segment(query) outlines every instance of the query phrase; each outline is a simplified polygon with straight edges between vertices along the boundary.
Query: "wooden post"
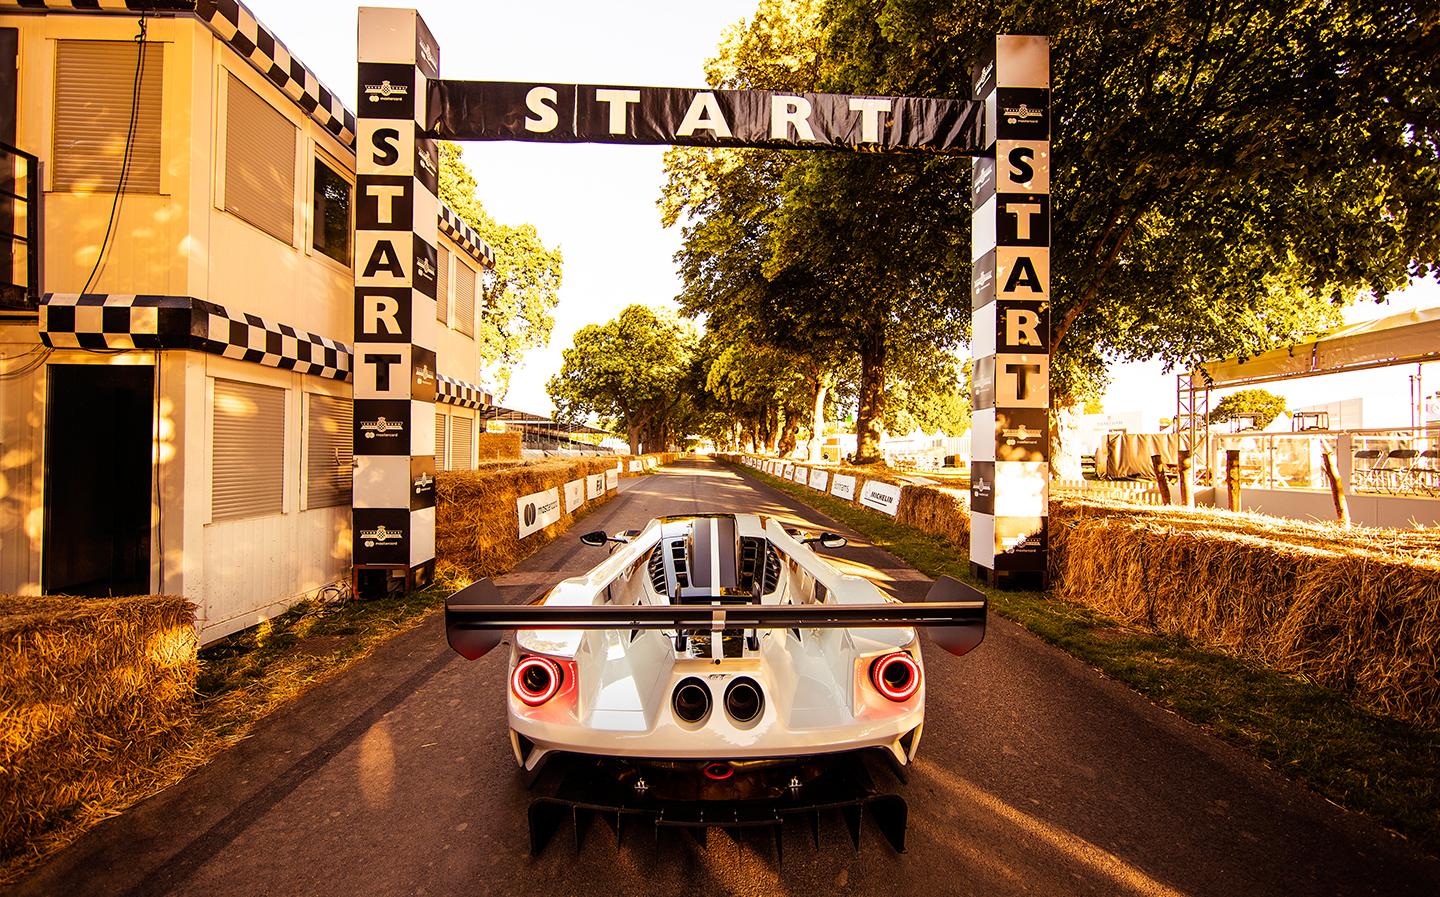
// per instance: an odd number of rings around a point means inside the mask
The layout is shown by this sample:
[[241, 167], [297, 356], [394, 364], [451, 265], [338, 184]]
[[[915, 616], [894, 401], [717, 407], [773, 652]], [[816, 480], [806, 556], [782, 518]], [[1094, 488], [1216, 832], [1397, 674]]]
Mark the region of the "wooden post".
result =
[[1164, 504], [1168, 505], [1172, 504], [1172, 499], [1168, 477], [1162, 455], [1156, 453], [1152, 458], [1152, 463], [1158, 487], [1161, 493]]
[[1190, 450], [1178, 450], [1178, 471], [1180, 502], [1184, 507], [1194, 507], [1191, 476], [1192, 458]]
[[1241, 464], [1240, 457], [1242, 453], [1238, 450], [1226, 450], [1226, 481], [1229, 511], [1240, 511], [1241, 495]]
[[1325, 451], [1322, 456], [1324, 474], [1329, 484], [1339, 524], [1345, 527], [1350, 526], [1350, 517], [1348, 509], [1348, 503], [1341, 485], [1340, 477], [1332, 454]]

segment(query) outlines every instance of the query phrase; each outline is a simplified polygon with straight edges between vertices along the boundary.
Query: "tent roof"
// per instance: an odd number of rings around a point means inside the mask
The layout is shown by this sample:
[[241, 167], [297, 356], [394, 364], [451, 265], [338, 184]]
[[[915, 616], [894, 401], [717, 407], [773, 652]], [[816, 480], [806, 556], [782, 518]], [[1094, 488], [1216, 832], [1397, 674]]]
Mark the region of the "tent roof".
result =
[[1211, 377], [1211, 388], [1243, 386], [1291, 378], [1440, 360], [1440, 307], [1415, 309], [1376, 320], [1349, 325], [1317, 336], [1314, 340], [1266, 352], [1245, 360], [1234, 358], [1202, 364], [1201, 369]]

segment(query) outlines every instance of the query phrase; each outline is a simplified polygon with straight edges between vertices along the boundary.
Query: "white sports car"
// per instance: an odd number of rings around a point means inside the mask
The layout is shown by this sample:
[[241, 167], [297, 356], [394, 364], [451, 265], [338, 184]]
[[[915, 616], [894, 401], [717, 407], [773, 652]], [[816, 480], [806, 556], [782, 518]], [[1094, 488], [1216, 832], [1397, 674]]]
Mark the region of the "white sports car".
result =
[[540, 602], [528, 606], [502, 605], [496, 587], [486, 579], [450, 596], [446, 608], [447, 636], [454, 650], [472, 660], [498, 645], [504, 630], [517, 630], [511, 644], [508, 719], [514, 755], [530, 787], [547, 768], [563, 766], [559, 787], [530, 806], [532, 850], [538, 854], [566, 813], [575, 812], [579, 838], [582, 810], [648, 816], [659, 826], [682, 826], [702, 835], [705, 827], [772, 826], [777, 834], [785, 814], [842, 808], [858, 846], [859, 808], [866, 805], [891, 844], [903, 851], [906, 806], [899, 796], [877, 794], [863, 760], [882, 756], [902, 780], [918, 748], [924, 720], [926, 681], [917, 628], [926, 625], [936, 643], [960, 656], [985, 637], [985, 595], [947, 576], [938, 581], [923, 604], [890, 600], [865, 578], [838, 572], [811, 547], [843, 547], [843, 537], [792, 532], [775, 520], [744, 513], [657, 518], [640, 531], [610, 537], [598, 532], [581, 537], [586, 545], [613, 543], [611, 555], [587, 574], [559, 582]]

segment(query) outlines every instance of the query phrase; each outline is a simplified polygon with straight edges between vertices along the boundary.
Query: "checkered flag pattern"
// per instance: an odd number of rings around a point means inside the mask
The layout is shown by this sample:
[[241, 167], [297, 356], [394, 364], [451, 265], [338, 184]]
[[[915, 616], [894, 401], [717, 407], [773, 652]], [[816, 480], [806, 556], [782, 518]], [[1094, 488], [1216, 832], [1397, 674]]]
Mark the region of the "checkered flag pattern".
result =
[[439, 205], [438, 225], [440, 232], [445, 234], [470, 256], [487, 269], [493, 269], [495, 265], [495, 255], [493, 249], [480, 238], [475, 230], [455, 212], [442, 201]]
[[985, 141], [994, 153], [972, 160], [972, 351], [971, 566], [973, 575], [991, 584], [999, 584], [1002, 576], [1047, 577], [1049, 457], [1049, 268], [1050, 248], [1049, 143], [1050, 99], [1048, 38], [999, 34], [992, 54], [974, 67], [973, 94], [986, 105]]
[[[197, 14], [213, 31], [342, 143], [353, 150], [355, 142], [356, 118], [336, 95], [330, 90], [299, 60], [244, 6], [234, 0], [198, 0], [192, 4]], [[77, 6], [83, 1], [74, 0]]]
[[494, 403], [494, 396], [473, 384], [440, 375], [437, 378], [436, 401], [461, 407], [475, 409], [492, 407]]
[[94, 350], [165, 349], [194, 350], [335, 380], [350, 380], [353, 361], [351, 349], [344, 343], [190, 297], [122, 294], [45, 294], [40, 305], [40, 336], [46, 346]]

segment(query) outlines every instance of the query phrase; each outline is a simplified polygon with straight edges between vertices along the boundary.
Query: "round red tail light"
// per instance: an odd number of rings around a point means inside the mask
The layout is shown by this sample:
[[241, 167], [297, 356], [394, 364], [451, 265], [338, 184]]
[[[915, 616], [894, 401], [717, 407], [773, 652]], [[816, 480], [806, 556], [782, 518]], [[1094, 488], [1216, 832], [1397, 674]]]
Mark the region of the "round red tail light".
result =
[[561, 687], [563, 675], [559, 664], [548, 658], [536, 656], [526, 656], [519, 661], [512, 672], [511, 682], [514, 693], [524, 703], [531, 706], [537, 706], [544, 703], [553, 697]]
[[719, 762], [714, 762], [707, 765], [704, 769], [704, 774], [709, 778], [713, 780], [725, 780], [732, 776], [734, 771], [732, 767], [725, 763]]
[[870, 675], [872, 683], [881, 694], [892, 701], [901, 702], [909, 699], [918, 691], [921, 678], [919, 665], [908, 653], [898, 652], [879, 657], [871, 666]]

